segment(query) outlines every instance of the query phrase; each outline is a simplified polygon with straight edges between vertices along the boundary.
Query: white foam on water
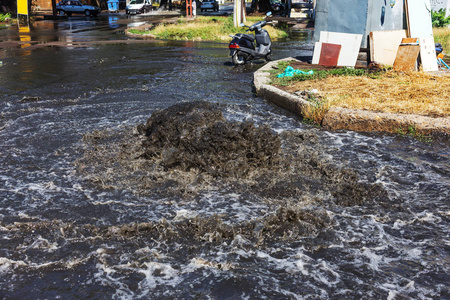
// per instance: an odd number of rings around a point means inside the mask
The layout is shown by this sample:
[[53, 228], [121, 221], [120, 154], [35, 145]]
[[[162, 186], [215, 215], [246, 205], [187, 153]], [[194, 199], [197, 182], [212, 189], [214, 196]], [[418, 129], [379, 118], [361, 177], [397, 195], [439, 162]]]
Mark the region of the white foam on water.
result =
[[114, 299], [131, 299], [135, 296], [134, 292], [130, 290], [128, 286], [121, 281], [126, 278], [123, 276], [116, 276], [116, 271], [113, 267], [109, 267], [102, 263], [96, 263], [97, 272], [93, 276], [93, 280], [100, 283], [102, 285], [109, 286], [115, 288], [115, 293], [110, 297]]
[[[292, 246], [288, 242], [259, 247], [238, 233], [229, 245], [212, 245], [204, 241], [198, 243], [202, 254], [188, 259], [175, 257], [167, 250], [171, 241], [148, 241], [155, 246], [145, 246], [139, 243], [146, 237], [136, 238], [136, 249], [122, 247], [122, 241], [113, 241], [111, 245], [105, 244], [80, 258], [66, 258], [62, 261], [37, 263], [32, 256], [23, 261], [0, 257], [0, 274], [13, 274], [16, 268], [22, 270], [60, 266], [70, 269], [89, 264], [93, 260], [97, 270], [86, 284], [106, 286], [116, 290], [115, 294], [105, 296], [120, 299], [153, 298], [177, 298], [170, 288], [184, 283], [190, 274], [203, 275], [209, 281], [202, 283], [203, 277], [190, 282], [205, 286], [206, 290], [224, 278], [232, 277], [234, 272], [240, 272], [245, 276], [258, 276], [259, 284], [253, 288], [254, 294], [241, 293], [242, 298], [256, 299], [263, 288], [268, 294], [295, 299], [320, 298], [357, 298], [358, 292], [343, 288], [345, 275], [359, 288], [365, 287], [366, 298], [378, 298], [383, 290], [387, 299], [399, 297], [424, 299], [436, 297], [448, 287], [437, 285], [423, 287], [418, 280], [433, 280], [435, 260], [445, 261], [448, 256], [437, 255], [430, 258], [428, 247], [434, 247], [432, 238], [416, 240], [412, 236], [416, 226], [427, 227], [430, 234], [438, 226], [447, 227], [445, 221], [450, 212], [444, 204], [440, 209], [444, 214], [435, 213], [432, 207], [408, 210], [402, 208], [421, 203], [427, 190], [422, 191], [420, 184], [431, 182], [442, 188], [442, 192], [432, 204], [445, 200], [449, 193], [445, 181], [447, 175], [429, 171], [419, 160], [414, 160], [421, 154], [416, 151], [411, 158], [386, 151], [385, 144], [391, 143], [394, 138], [364, 135], [352, 132], [336, 132], [320, 131], [319, 135], [325, 140], [326, 149], [336, 165], [355, 166], [363, 175], [374, 174], [375, 183], [380, 183], [399, 207], [392, 209], [363, 204], [359, 207], [341, 208], [330, 214], [341, 222], [330, 228], [338, 238], [329, 245], [318, 242], [307, 251], [301, 246], [297, 249], [287, 249]], [[18, 206], [10, 206], [3, 215], [38, 221], [43, 204], [47, 203], [58, 212], [71, 213], [63, 204], [76, 203], [80, 199], [96, 206], [104, 205], [120, 215], [117, 220], [105, 219], [105, 225], [121, 221], [120, 216], [133, 216], [138, 212], [148, 221], [160, 220], [162, 215], [173, 221], [180, 221], [202, 216], [222, 215], [226, 222], [243, 222], [261, 217], [270, 212], [271, 206], [262, 199], [246, 199], [243, 195], [213, 191], [200, 195], [193, 200], [154, 199], [150, 197], [135, 197], [107, 191], [98, 191], [79, 182], [69, 164], [73, 157], [73, 153], [63, 153], [62, 159], [37, 166], [43, 169], [31, 172], [25, 168], [26, 162], [16, 164], [17, 168], [0, 177], [2, 184], [0, 191], [14, 196], [9, 199], [13, 202], [25, 198]], [[96, 95], [104, 94], [105, 103], [75, 105], [59, 109], [36, 108], [36, 112], [7, 122], [7, 126], [0, 135], [3, 139], [2, 146], [9, 147], [7, 153], [13, 158], [42, 162], [48, 159], [48, 154], [37, 153], [35, 148], [17, 147], [36, 133], [29, 124], [39, 131], [52, 131], [56, 135], [68, 132], [63, 126], [73, 128], [78, 134], [100, 128], [113, 128], [144, 121], [146, 117], [141, 111], [144, 102], [136, 100], [132, 107], [127, 107], [128, 120], [118, 120], [113, 108], [97, 116], [42, 123], [42, 119], [55, 113], [62, 117], [71, 114], [98, 110], [110, 105], [105, 98], [113, 98], [117, 90], [100, 91], [76, 101], [97, 101]], [[257, 124], [269, 123], [273, 131], [297, 130], [310, 127], [274, 111], [263, 101], [256, 99], [240, 100], [243, 104], [230, 105], [226, 113], [227, 119], [253, 121]], [[16, 250], [23, 251], [31, 250], [41, 253], [53, 253], [59, 250], [58, 240], [37, 235], [27, 244], [21, 244]], [[130, 274], [143, 276], [136, 291], [128, 280]], [[315, 291], [310, 295], [298, 295], [292, 290], [297, 286]], [[13, 238], [13, 233], [0, 225], [4, 241]], [[396, 264], [414, 275], [396, 273]], [[97, 238], [92, 236], [72, 240], [76, 243]], [[142, 92], [151, 92], [150, 86], [138, 86]], [[444, 237], [438, 242], [448, 246], [450, 241]], [[5, 134], [5, 130], [14, 132], [9, 136]], [[401, 214], [395, 214], [394, 209], [401, 210]], [[367, 287], [366, 281], [371, 281], [372, 286]], [[113, 106], [123, 105], [117, 101]], [[40, 121], [42, 126], [33, 126]], [[407, 267], [416, 263], [420, 266]], [[370, 181], [363, 176], [362, 181]], [[132, 88], [123, 91], [132, 92]], [[289, 283], [283, 286], [283, 280]]]
[[370, 249], [366, 248], [365, 248], [362, 253], [362, 255], [369, 259], [369, 263], [368, 264], [373, 270], [378, 271], [379, 269], [380, 264], [384, 263], [384, 257], [376, 254], [375, 252]]
[[192, 210], [182, 209], [177, 211], [176, 210], [176, 215], [173, 219], [173, 221], [177, 222], [178, 221], [182, 221], [188, 219], [192, 219], [198, 216], [198, 212]]
[[251, 241], [250, 241], [242, 236], [243, 235], [237, 234], [234, 238], [232, 242], [231, 241], [230, 246], [237, 248], [240, 248], [251, 245], [252, 244]]
[[0, 257], [0, 269], [5, 270], [3, 271], [8, 271], [12, 270], [11, 267], [26, 267], [34, 269], [46, 268], [54, 265], [59, 262], [55, 261], [55, 262], [52, 261], [43, 263], [39, 263], [29, 262], [21, 260], [12, 260], [4, 257]]
[[417, 213], [418, 221], [423, 222], [433, 223], [433, 224], [442, 222], [442, 218], [432, 213], [432, 212], [425, 211], [418, 214]]
[[12, 269], [17, 266], [29, 266], [23, 261], [18, 261], [9, 259], [5, 257], [0, 257], [0, 274], [4, 274], [14, 270]]
[[[216, 214], [225, 217], [224, 222], [241, 222], [266, 215], [269, 205], [260, 199], [245, 199], [240, 195], [235, 193], [225, 194], [217, 192], [210, 192], [201, 196], [201, 200], [197, 202], [195, 206], [189, 205], [189, 209], [198, 211], [201, 214], [206, 216]], [[200, 202], [203, 204], [196, 205]]]
[[39, 235], [38, 235], [36, 239], [31, 245], [26, 248], [31, 249], [37, 249], [44, 250], [47, 252], [52, 252], [56, 251], [59, 247], [57, 242], [51, 242], [48, 240]]
[[178, 277], [179, 271], [175, 269], [169, 264], [162, 263], [158, 262], [148, 262], [143, 264], [147, 267], [145, 269], [141, 269], [140, 272], [145, 275], [145, 280], [140, 283], [141, 288], [146, 289], [154, 289], [157, 285], [162, 284], [175, 287], [179, 283], [181, 279]]
[[[398, 296], [408, 295], [409, 294], [417, 291], [414, 281], [409, 281], [405, 286], [395, 285], [397, 284], [386, 283], [381, 285], [381, 288], [386, 290], [387, 292], [388, 290], [388, 295], [387, 299], [392, 300], [397, 299]], [[429, 297], [423, 297], [422, 295], [418, 297], [420, 298], [418, 299], [426, 299]]]

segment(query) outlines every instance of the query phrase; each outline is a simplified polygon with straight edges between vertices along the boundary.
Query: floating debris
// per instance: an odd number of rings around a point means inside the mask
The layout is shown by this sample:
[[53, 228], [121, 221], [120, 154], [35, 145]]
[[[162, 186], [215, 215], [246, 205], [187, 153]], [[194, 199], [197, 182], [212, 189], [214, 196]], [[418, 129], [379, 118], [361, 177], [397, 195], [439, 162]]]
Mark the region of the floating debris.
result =
[[20, 100], [18, 101], [24, 103], [29, 102], [35, 102], [41, 100], [41, 97], [37, 96], [25, 96]]
[[200, 101], [175, 105], [165, 110], [154, 112], [145, 124], [141, 124], [134, 128], [119, 132], [109, 131], [97, 131], [84, 136], [85, 150], [84, 157], [77, 162], [79, 172], [92, 182], [103, 188], [128, 190], [140, 195], [157, 194], [168, 196], [178, 195], [183, 199], [194, 197], [200, 193], [213, 190], [226, 190], [232, 193], [250, 193], [278, 203], [287, 203], [293, 201], [307, 203], [318, 203], [331, 200], [335, 204], [347, 206], [356, 205], [385, 196], [385, 190], [378, 185], [361, 182], [356, 172], [348, 167], [340, 167], [324, 155], [314, 130], [278, 134], [265, 125], [259, 126], [248, 122], [226, 121], [218, 105]]

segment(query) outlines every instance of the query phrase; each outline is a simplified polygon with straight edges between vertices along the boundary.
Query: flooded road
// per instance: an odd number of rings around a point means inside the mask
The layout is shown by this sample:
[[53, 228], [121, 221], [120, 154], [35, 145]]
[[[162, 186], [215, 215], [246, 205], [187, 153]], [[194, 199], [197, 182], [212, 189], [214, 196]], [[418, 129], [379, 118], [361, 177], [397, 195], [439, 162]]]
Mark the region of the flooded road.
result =
[[[404, 136], [325, 131], [303, 123], [296, 117], [254, 95], [251, 86], [253, 74], [261, 65], [253, 64], [238, 68], [231, 66], [226, 43], [152, 41], [125, 43], [124, 28], [135, 19], [111, 19], [107, 15], [97, 19], [73, 18], [63, 21], [45, 21], [21, 32], [13, 28], [0, 28], [0, 41], [23, 41], [18, 47], [0, 48], [0, 295], [1, 299], [95, 298], [99, 299], [449, 299], [449, 200], [450, 174], [448, 138], [436, 138], [430, 143]], [[252, 122], [256, 128], [267, 125], [280, 146], [271, 153], [280, 157], [276, 163], [258, 168], [241, 176], [217, 176], [202, 170], [169, 168], [168, 163], [141, 159], [137, 149], [143, 138], [135, 129], [156, 112], [193, 101], [206, 101], [215, 115], [221, 113], [223, 128], [247, 128], [244, 122]], [[274, 44], [274, 59], [311, 54], [304, 47], [309, 41], [282, 41]], [[112, 43], [57, 47], [33, 47], [33, 42], [67, 41], [97, 41]], [[168, 128], [179, 121], [184, 112], [168, 113], [172, 120], [160, 123]], [[189, 134], [180, 130], [180, 140]]]

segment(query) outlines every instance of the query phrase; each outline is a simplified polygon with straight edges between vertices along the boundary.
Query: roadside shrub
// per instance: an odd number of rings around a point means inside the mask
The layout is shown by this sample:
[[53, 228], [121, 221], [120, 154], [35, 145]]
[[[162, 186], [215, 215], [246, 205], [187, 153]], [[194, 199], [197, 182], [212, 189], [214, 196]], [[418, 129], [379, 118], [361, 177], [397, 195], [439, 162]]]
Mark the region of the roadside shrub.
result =
[[311, 103], [303, 109], [302, 113], [304, 118], [306, 122], [311, 124], [321, 126], [326, 113], [330, 109], [333, 104], [328, 98], [319, 96], [315, 96], [313, 93], [309, 93], [307, 100]]
[[443, 9], [438, 10], [440, 11], [431, 11], [432, 22], [432, 26], [435, 27], [444, 27], [450, 24], [450, 16], [446, 17], [445, 18], [446, 11]]
[[0, 14], [0, 22], [4, 22], [11, 19], [11, 14], [9, 13], [5, 13], [7, 14]]

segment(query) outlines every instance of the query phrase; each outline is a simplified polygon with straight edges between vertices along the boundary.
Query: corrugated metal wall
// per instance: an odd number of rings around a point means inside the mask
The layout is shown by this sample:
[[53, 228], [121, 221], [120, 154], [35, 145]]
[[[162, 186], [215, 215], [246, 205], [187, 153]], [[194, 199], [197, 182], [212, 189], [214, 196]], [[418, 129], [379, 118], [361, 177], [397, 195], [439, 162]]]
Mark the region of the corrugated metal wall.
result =
[[372, 31], [378, 31], [395, 30], [406, 29], [406, 25], [404, 28], [404, 4], [402, 0], [393, 1], [391, 6], [391, 0], [369, 0], [369, 10], [367, 26], [369, 34], [371, 30]]
[[315, 29], [314, 38], [315, 42], [319, 40], [320, 31], [342, 32], [346, 33], [363, 34], [362, 47], [368, 47], [368, 36], [371, 31], [399, 30], [406, 28], [405, 23], [404, 6], [403, 0], [316, 0]]

